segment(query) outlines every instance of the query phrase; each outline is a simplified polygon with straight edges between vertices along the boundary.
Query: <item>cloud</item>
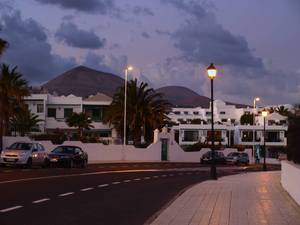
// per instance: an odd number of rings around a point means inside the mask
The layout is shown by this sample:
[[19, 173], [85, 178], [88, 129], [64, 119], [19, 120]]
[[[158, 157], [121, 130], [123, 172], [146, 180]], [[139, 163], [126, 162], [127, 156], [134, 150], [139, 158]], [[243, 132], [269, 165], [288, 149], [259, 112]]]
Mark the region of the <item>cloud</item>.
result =
[[219, 65], [233, 66], [256, 69], [264, 69], [262, 59], [254, 56], [245, 38], [241, 36], [232, 34], [231, 32], [227, 30], [217, 23], [214, 14], [206, 10], [203, 5], [195, 1], [167, 0], [162, 0], [164, 3], [172, 5], [179, 10], [189, 14], [189, 18], [175, 32], [171, 34], [171, 38], [175, 41], [174, 46], [181, 51], [183, 58], [188, 61], [197, 63], [208, 64], [214, 62]]
[[128, 59], [126, 55], [119, 56], [109, 55], [111, 56], [103, 55], [99, 55], [93, 52], [89, 52], [86, 56], [83, 65], [99, 70], [105, 72], [111, 73], [122, 76], [123, 74], [124, 69], [128, 63]]
[[113, 0], [34, 0], [42, 4], [47, 4], [56, 5], [64, 9], [71, 9], [83, 12], [90, 13], [97, 13], [102, 14], [104, 15], [109, 14], [116, 10], [116, 7]]
[[154, 16], [154, 12], [148, 8], [137, 6], [136, 5], [133, 9], [133, 13], [136, 15], [141, 15]]
[[100, 39], [97, 35], [93, 30], [86, 31], [78, 28], [77, 25], [71, 22], [66, 22], [64, 21], [60, 26], [57, 31], [56, 30], [55, 36], [59, 41], [63, 42], [69, 46], [73, 47], [91, 49], [96, 49], [104, 47], [106, 42], [106, 39]]
[[74, 58], [66, 58], [53, 54], [51, 46], [48, 41], [47, 35], [45, 29], [33, 19], [22, 19], [20, 12], [15, 10], [3, 12], [0, 18], [0, 24], [3, 24], [1, 35], [3, 38], [9, 42], [9, 47], [4, 54], [2, 60], [3, 62], [11, 64], [13, 66], [18, 66], [18, 70], [25, 76], [25, 78], [34, 83], [46, 81], [54, 75], [56, 75], [74, 66], [76, 62]]
[[170, 36], [173, 34], [171, 32], [158, 29], [155, 30], [155, 32], [159, 35], [166, 36]]
[[141, 33], [142, 37], [143, 37], [147, 39], [151, 37], [150, 36], [147, 32], [143, 32]]

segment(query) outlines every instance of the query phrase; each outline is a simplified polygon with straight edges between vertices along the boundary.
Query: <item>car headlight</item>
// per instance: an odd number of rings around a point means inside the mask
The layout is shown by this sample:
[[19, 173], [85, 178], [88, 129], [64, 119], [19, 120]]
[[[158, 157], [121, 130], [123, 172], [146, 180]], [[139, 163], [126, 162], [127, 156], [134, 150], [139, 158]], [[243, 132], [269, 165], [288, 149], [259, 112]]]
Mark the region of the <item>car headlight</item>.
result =
[[5, 152], [3, 150], [1, 153], [1, 157], [4, 157], [5, 156]]
[[32, 154], [33, 159], [34, 158], [37, 158], [39, 156], [37, 155], [39, 154], [36, 153]]

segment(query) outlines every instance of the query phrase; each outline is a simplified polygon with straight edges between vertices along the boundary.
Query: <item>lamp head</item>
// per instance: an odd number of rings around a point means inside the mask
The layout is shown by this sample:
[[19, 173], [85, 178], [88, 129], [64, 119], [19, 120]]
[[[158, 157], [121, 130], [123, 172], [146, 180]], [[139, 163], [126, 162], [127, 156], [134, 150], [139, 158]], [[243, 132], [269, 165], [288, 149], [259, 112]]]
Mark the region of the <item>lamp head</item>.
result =
[[255, 101], [260, 101], [260, 99], [261, 98], [257, 97], [256, 96]]
[[217, 69], [212, 62], [208, 68], [207, 67], [207, 72], [208, 76], [210, 79], [214, 79], [216, 77], [217, 73]]
[[129, 65], [126, 67], [127, 72], [128, 71], [132, 71], [133, 69], [133, 67]]
[[263, 110], [262, 112], [262, 116], [265, 117], [268, 115], [268, 111], [267, 110]]

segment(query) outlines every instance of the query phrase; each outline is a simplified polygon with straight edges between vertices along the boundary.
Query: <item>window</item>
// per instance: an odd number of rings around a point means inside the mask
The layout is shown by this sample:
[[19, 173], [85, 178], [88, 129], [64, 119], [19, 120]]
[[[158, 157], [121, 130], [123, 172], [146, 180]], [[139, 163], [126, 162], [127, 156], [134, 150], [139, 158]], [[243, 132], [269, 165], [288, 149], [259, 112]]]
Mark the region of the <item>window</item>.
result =
[[210, 116], [211, 114], [211, 112], [206, 112], [206, 116]]
[[44, 111], [44, 105], [42, 104], [37, 104], [37, 113], [43, 113]]
[[175, 116], [176, 115], [180, 115], [180, 111], [174, 111]]
[[48, 108], [48, 117], [56, 118], [56, 108]]
[[189, 114], [188, 111], [184, 111], [184, 114], [187, 115]]
[[228, 122], [228, 119], [222, 119], [221, 122]]
[[192, 113], [195, 115], [199, 115], [199, 112], [195, 111]]
[[227, 113], [225, 111], [221, 111], [220, 113], [221, 115], [225, 115]]
[[191, 131], [184, 131], [184, 137], [183, 141], [189, 141], [193, 142], [198, 141], [199, 137], [199, 132], [196, 130], [192, 131], [194, 130], [189, 130]]
[[69, 118], [73, 113], [73, 108], [64, 108], [64, 118]]

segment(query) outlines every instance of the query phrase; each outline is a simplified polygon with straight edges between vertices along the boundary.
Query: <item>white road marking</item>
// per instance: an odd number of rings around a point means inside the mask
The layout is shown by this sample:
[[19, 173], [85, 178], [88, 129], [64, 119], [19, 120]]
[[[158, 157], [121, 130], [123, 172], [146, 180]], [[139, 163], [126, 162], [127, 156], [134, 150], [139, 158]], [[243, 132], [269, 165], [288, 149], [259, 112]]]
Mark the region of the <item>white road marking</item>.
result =
[[112, 184], [117, 185], [115, 184], [120, 184], [120, 182], [112, 182]]
[[87, 191], [95, 189], [92, 187], [88, 187], [90, 188], [85, 188], [80, 190], [80, 191], [84, 192]]
[[18, 205], [20, 206], [16, 206], [4, 209], [0, 210], [1, 213], [3, 213], [18, 209], [24, 207], [22, 206]]
[[108, 184], [102, 184], [97, 186], [100, 188], [109, 186], [109, 184]]
[[161, 175], [161, 177], [167, 177], [167, 175]]
[[140, 181], [142, 179], [138, 178], [133, 179], [136, 181]]
[[169, 174], [169, 176], [174, 176], [174, 174]]
[[40, 199], [32, 202], [34, 204], [40, 203], [51, 200], [48, 198], [42, 198], [44, 199]]
[[131, 182], [131, 180], [125, 180], [122, 182], [126, 183]]
[[153, 176], [153, 178], [158, 178], [158, 176]]
[[144, 177], [144, 180], [152, 179], [150, 177]]
[[58, 196], [62, 197], [74, 194], [74, 192], [66, 192], [68, 193], [64, 193], [59, 195]]

